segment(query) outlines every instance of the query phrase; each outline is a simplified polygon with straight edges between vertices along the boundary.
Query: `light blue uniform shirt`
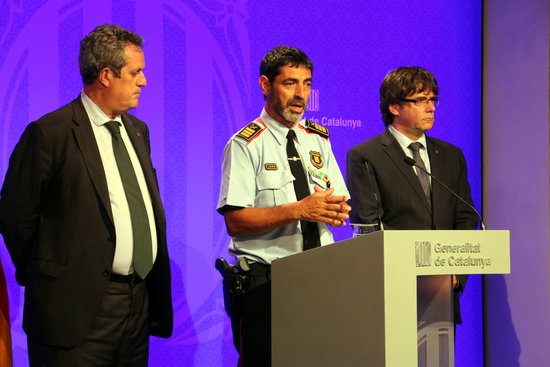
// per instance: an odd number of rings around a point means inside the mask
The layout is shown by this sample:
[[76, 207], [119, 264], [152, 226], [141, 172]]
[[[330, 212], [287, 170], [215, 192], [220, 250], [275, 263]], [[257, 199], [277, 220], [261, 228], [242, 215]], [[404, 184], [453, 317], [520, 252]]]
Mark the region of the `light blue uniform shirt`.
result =
[[[239, 207], [273, 207], [297, 201], [293, 185], [294, 177], [290, 170], [286, 149], [288, 128], [273, 119], [263, 110], [260, 118], [254, 121], [253, 130], [258, 130], [248, 140], [239, 135], [247, 128], [231, 137], [224, 150], [222, 169], [222, 181], [217, 209], [227, 205]], [[335, 188], [334, 195], [349, 195], [345, 182], [333, 154], [329, 140], [308, 130], [303, 120], [293, 128], [296, 134], [295, 145], [304, 167], [309, 184], [310, 193], [314, 193], [314, 184], [324, 189]], [[262, 234], [233, 237], [229, 249], [230, 254], [239, 257], [245, 257], [249, 260], [269, 264], [275, 259], [301, 252], [303, 246], [300, 225], [298, 221]], [[321, 245], [326, 245], [334, 242], [331, 232], [324, 223], [318, 223]]]

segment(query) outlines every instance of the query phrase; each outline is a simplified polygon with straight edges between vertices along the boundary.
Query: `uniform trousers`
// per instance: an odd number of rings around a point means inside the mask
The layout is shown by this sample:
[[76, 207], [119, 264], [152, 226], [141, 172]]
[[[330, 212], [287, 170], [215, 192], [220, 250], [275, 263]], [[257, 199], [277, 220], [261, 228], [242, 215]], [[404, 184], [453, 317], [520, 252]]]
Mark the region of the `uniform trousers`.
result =
[[242, 302], [242, 311], [240, 317], [233, 317], [232, 322], [234, 344], [236, 345], [240, 355], [238, 367], [271, 367], [271, 293], [270, 266], [258, 263], [251, 264], [250, 281], [247, 291], [243, 297]]
[[110, 281], [101, 305], [101, 309], [94, 321], [92, 329], [82, 342], [73, 347], [60, 347], [41, 344], [28, 338], [29, 367], [146, 367], [148, 363], [149, 340], [148, 307], [149, 302], [146, 283], [142, 281], [140, 283], [134, 284]]

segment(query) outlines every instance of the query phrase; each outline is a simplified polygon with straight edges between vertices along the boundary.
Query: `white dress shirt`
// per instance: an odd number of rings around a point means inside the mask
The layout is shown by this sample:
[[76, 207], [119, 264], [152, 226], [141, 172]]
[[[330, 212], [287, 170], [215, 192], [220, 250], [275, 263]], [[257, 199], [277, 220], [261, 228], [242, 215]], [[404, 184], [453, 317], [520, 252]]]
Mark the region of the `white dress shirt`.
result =
[[111, 134], [104, 124], [109, 121], [117, 121], [121, 124], [120, 133], [129, 155], [142, 193], [149, 221], [152, 243], [153, 263], [156, 257], [157, 249], [157, 235], [151, 199], [145, 180], [141, 165], [120, 116], [112, 120], [82, 91], [81, 99], [90, 120], [93, 132], [95, 136], [106, 178], [116, 234], [115, 254], [112, 266], [112, 273], [125, 275], [133, 273], [132, 259], [133, 255], [133, 239], [132, 226], [129, 208], [124, 189], [114, 154]]

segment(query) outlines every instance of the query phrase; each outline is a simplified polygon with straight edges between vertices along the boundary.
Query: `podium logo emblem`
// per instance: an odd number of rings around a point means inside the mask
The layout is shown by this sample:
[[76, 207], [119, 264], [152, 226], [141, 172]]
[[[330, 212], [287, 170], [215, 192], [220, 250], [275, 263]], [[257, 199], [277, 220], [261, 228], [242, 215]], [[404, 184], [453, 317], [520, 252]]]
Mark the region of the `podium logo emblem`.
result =
[[426, 241], [416, 241], [415, 243], [416, 261], [416, 267], [420, 267], [429, 266], [431, 265], [431, 243]]

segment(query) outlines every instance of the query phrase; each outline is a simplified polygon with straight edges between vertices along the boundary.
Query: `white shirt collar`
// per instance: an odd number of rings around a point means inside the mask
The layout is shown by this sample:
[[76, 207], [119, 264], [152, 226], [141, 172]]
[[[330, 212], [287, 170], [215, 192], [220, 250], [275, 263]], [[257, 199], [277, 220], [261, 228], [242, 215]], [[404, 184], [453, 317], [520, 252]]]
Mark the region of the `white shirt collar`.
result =
[[[269, 129], [272, 133], [279, 144], [286, 144], [287, 138], [286, 139], [289, 129], [285, 126], [271, 117], [264, 108], [261, 113], [260, 118]], [[296, 134], [296, 138], [299, 143], [299, 129], [298, 125], [303, 125], [303, 119], [292, 128]]]
[[113, 119], [109, 118], [85, 93], [83, 90], [81, 93], [81, 100], [84, 106], [89, 118], [91, 122], [98, 126], [102, 125], [109, 121], [117, 121], [122, 124], [122, 120], [120, 115]]
[[388, 128], [391, 134], [395, 137], [399, 144], [405, 152], [407, 151], [410, 144], [414, 142], [418, 142], [422, 144], [422, 148], [420, 149], [427, 149], [426, 136], [424, 133], [417, 141], [412, 140], [400, 132], [391, 125], [388, 125]]

